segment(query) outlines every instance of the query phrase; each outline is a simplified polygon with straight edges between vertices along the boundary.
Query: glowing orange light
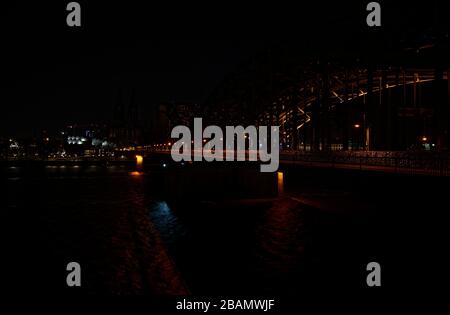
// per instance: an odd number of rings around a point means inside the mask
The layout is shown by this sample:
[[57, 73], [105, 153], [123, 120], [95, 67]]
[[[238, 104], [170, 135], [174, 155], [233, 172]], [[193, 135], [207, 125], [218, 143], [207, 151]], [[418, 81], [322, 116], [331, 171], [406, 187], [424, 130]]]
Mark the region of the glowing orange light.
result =
[[354, 127], [356, 128], [360, 128], [360, 124], [355, 124]]
[[143, 172], [134, 171], [129, 174], [132, 176], [142, 176], [143, 174]]
[[143, 165], [143, 156], [139, 155], [136, 155], [136, 166], [137, 170], [141, 170]]
[[277, 172], [277, 177], [278, 191], [278, 195], [279, 195], [283, 194], [284, 190], [284, 176], [283, 172]]
[[428, 140], [427, 137], [423, 136], [425, 137], [422, 137], [422, 141], [424, 141], [424, 142]]

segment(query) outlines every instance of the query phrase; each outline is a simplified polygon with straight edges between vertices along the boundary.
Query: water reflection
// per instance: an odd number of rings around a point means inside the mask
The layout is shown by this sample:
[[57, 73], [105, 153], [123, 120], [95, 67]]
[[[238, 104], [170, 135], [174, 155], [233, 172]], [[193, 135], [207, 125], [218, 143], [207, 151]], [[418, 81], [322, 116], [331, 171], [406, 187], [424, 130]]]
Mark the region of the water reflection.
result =
[[137, 170], [142, 170], [143, 164], [143, 156], [141, 155], [136, 155], [136, 166]]
[[194, 203], [178, 205], [173, 208], [164, 201], [154, 202], [150, 207], [150, 219], [156, 226], [189, 287], [198, 294], [226, 292], [242, 293], [247, 292], [283, 292], [296, 287], [296, 282], [301, 276], [299, 269], [303, 258], [304, 246], [304, 237], [303, 218], [297, 204], [288, 197], [267, 202], [255, 200], [246, 202]]
[[278, 192], [278, 196], [281, 196], [284, 192], [284, 176], [283, 172], [277, 172], [277, 178]]
[[256, 264], [259, 271], [264, 274], [265, 280], [273, 286], [277, 286], [279, 290], [295, 286], [296, 277], [298, 277], [302, 260], [304, 256], [305, 238], [306, 233], [304, 215], [297, 202], [289, 198], [281, 198], [273, 203], [272, 207], [266, 210], [263, 216], [259, 221], [256, 228], [256, 239], [255, 254], [257, 258]]
[[150, 209], [149, 214], [151, 221], [155, 224], [159, 231], [164, 241], [167, 245], [171, 251], [175, 250], [175, 245], [179, 245], [178, 243], [186, 234], [186, 230], [182, 223], [179, 219], [173, 212], [169, 205], [164, 201], [155, 201], [150, 204]]

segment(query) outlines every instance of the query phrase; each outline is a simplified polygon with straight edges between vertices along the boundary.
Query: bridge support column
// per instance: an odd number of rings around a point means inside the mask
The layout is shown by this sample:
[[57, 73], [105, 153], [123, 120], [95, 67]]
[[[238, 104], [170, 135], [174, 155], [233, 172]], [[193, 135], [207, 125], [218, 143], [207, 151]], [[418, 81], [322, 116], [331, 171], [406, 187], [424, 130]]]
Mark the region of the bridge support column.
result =
[[[448, 139], [449, 125], [449, 115], [450, 90], [449, 92], [450, 84], [447, 79], [447, 85], [443, 77], [444, 72], [442, 68], [438, 68], [435, 70], [434, 91], [434, 105], [436, 121], [437, 125], [436, 136], [436, 145], [438, 151], [446, 151], [449, 147]], [[447, 70], [447, 74], [450, 72]]]
[[373, 110], [374, 105], [373, 94], [373, 68], [369, 65], [367, 72], [367, 96], [365, 104], [364, 112], [365, 120], [365, 124], [364, 128], [368, 137], [366, 140], [367, 150], [373, 150], [373, 129], [374, 121], [373, 116], [374, 108]]

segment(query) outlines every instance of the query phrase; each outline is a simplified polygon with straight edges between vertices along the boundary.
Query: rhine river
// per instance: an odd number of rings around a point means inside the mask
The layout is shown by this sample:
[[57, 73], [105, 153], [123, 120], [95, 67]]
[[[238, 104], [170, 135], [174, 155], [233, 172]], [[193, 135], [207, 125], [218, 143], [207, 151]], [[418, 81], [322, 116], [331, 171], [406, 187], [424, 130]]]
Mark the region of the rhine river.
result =
[[[170, 187], [161, 185], [166, 171], [160, 168], [138, 172], [124, 166], [42, 166], [33, 168], [3, 167], [1, 176], [6, 197], [2, 201], [0, 226], [1, 232], [2, 259], [1, 266], [6, 275], [3, 284], [13, 291], [52, 291], [60, 293], [70, 289], [65, 284], [67, 262], [79, 262], [82, 269], [82, 284], [79, 293], [131, 294], [138, 293], [161, 294], [230, 295], [294, 295], [305, 289], [362, 288], [366, 286], [366, 264], [374, 260], [386, 267], [384, 280], [388, 285], [403, 287], [411, 280], [409, 274], [415, 266], [405, 266], [405, 261], [425, 263], [438, 259], [443, 234], [439, 228], [440, 204], [431, 193], [434, 179], [422, 187], [417, 187], [418, 180], [394, 176], [339, 172], [330, 174], [323, 170], [283, 169], [281, 195], [253, 198], [227, 198], [211, 199], [206, 195], [184, 201], [160, 196], [170, 196]], [[427, 281], [421, 275], [416, 281]]]

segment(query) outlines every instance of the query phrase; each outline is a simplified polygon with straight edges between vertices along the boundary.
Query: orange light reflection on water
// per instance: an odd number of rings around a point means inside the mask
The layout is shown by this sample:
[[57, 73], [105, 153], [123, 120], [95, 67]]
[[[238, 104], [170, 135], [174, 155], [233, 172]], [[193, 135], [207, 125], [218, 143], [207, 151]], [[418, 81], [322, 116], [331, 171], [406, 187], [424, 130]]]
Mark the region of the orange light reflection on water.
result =
[[134, 176], [141, 176], [145, 173], [137, 171], [134, 171], [129, 173], [131, 174], [129, 175]]
[[277, 172], [277, 177], [278, 191], [278, 195], [281, 196], [284, 192], [284, 176], [283, 172]]

